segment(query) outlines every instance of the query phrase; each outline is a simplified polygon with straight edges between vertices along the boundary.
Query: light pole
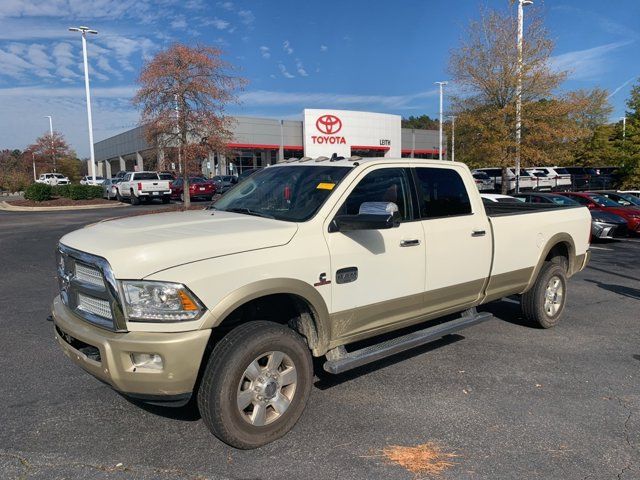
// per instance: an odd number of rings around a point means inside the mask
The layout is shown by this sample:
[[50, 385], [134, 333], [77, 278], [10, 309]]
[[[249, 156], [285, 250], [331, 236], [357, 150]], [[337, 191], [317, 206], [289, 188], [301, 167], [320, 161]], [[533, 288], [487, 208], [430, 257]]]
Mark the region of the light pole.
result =
[[522, 97], [522, 78], [523, 56], [523, 6], [533, 4], [533, 0], [518, 0], [518, 20], [517, 43], [517, 74], [516, 97], [516, 147], [515, 170], [515, 191], [519, 194], [519, 186], [521, 151], [521, 119]]
[[451, 122], [451, 143], [452, 141], [451, 146], [452, 146], [451, 151], [451, 161], [455, 161], [455, 122], [456, 116], [450, 116]]
[[89, 135], [90, 157], [93, 184], [96, 185], [96, 169], [94, 149], [92, 125], [92, 119], [91, 106], [89, 82], [88, 65], [87, 54], [86, 33], [95, 34], [99, 33], [95, 30], [92, 30], [85, 26], [81, 26], [79, 27], [73, 27], [69, 28], [69, 31], [77, 32], [81, 32], [82, 38], [83, 55], [86, 98]]
[[34, 181], [38, 180], [37, 179], [36, 170], [35, 159], [35, 155], [33, 151], [32, 152], [32, 159], [33, 171]]
[[48, 118], [49, 120], [50, 134], [51, 154], [53, 166], [53, 171], [57, 173], [56, 164], [56, 159], [54, 145], [53, 132], [52, 121], [52, 117], [51, 115], [47, 115], [42, 118]]
[[443, 143], [443, 87], [449, 82], [445, 81], [438, 82], [433, 82], [439, 85], [439, 160], [443, 160], [443, 155], [442, 151]]
[[626, 116], [623, 116], [622, 118], [623, 126], [623, 130], [622, 139], [623, 143], [625, 142], [626, 132]]

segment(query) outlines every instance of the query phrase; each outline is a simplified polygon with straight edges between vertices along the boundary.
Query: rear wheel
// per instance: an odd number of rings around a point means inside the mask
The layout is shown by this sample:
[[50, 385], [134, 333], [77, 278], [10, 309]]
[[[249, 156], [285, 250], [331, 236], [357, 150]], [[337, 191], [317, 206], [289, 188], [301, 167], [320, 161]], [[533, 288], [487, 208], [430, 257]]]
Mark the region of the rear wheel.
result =
[[198, 393], [198, 406], [204, 422], [214, 435], [229, 445], [243, 449], [252, 449], [271, 442], [283, 436], [296, 424], [304, 409], [310, 392], [313, 375], [312, 359], [308, 347], [300, 335], [285, 326], [265, 321], [253, 321], [236, 327], [219, 341], [209, 358]]
[[124, 199], [121, 195], [119, 190], [120, 189], [116, 190], [116, 197], [117, 201], [122, 202], [124, 201]]
[[167, 204], [170, 203], [170, 196], [166, 195], [162, 197], [162, 202], [163, 204]]
[[140, 203], [140, 199], [136, 196], [134, 194], [132, 190], [130, 193], [130, 200], [132, 205], [139, 205]]
[[567, 287], [566, 270], [563, 263], [558, 263], [553, 261], [549, 261], [544, 263], [532, 288], [521, 296], [521, 303], [523, 314], [529, 321], [542, 328], [551, 328], [558, 324], [566, 303], [567, 295]]

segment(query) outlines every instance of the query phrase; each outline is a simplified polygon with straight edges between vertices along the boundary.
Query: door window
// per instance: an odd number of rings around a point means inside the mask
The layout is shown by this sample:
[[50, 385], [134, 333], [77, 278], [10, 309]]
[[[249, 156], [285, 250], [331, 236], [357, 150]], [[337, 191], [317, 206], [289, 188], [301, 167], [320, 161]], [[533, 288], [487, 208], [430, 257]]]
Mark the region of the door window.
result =
[[349, 195], [345, 202], [340, 209], [339, 214], [356, 215], [360, 212], [360, 206], [365, 202], [390, 202], [395, 203], [398, 207], [400, 218], [404, 221], [413, 219], [413, 214], [411, 206], [411, 194], [409, 183], [408, 170], [404, 168], [384, 168], [375, 170], [364, 177]]
[[418, 195], [421, 213], [421, 218], [436, 218], [472, 214], [470, 201], [467, 190], [461, 177], [454, 169], [435, 168], [415, 168], [418, 187]]

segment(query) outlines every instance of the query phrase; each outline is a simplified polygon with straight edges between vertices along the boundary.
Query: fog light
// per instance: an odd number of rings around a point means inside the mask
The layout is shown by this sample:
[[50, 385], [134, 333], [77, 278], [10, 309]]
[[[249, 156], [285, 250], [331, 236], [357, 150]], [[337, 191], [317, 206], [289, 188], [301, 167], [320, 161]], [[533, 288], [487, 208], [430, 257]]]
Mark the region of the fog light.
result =
[[131, 358], [133, 365], [137, 368], [145, 368], [157, 370], [163, 370], [163, 361], [161, 356], [157, 354], [143, 353], [131, 353]]

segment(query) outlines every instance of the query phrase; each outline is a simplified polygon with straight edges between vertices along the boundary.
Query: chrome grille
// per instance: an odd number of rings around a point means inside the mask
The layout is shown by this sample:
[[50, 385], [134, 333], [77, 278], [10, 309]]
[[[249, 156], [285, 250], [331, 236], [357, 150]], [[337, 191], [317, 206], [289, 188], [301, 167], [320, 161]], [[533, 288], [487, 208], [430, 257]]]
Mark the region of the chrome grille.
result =
[[80, 281], [104, 288], [104, 283], [102, 275], [98, 269], [86, 266], [81, 263], [75, 263], [75, 278]]
[[78, 304], [77, 308], [86, 312], [105, 318], [112, 320], [113, 316], [112, 315], [111, 309], [108, 301], [88, 296], [78, 292]]
[[126, 325], [118, 292], [118, 288], [110, 266], [104, 258], [88, 254], [59, 244], [57, 253], [58, 257], [57, 265], [60, 294], [63, 303], [79, 316], [88, 322], [106, 329], [118, 331], [126, 331]]

